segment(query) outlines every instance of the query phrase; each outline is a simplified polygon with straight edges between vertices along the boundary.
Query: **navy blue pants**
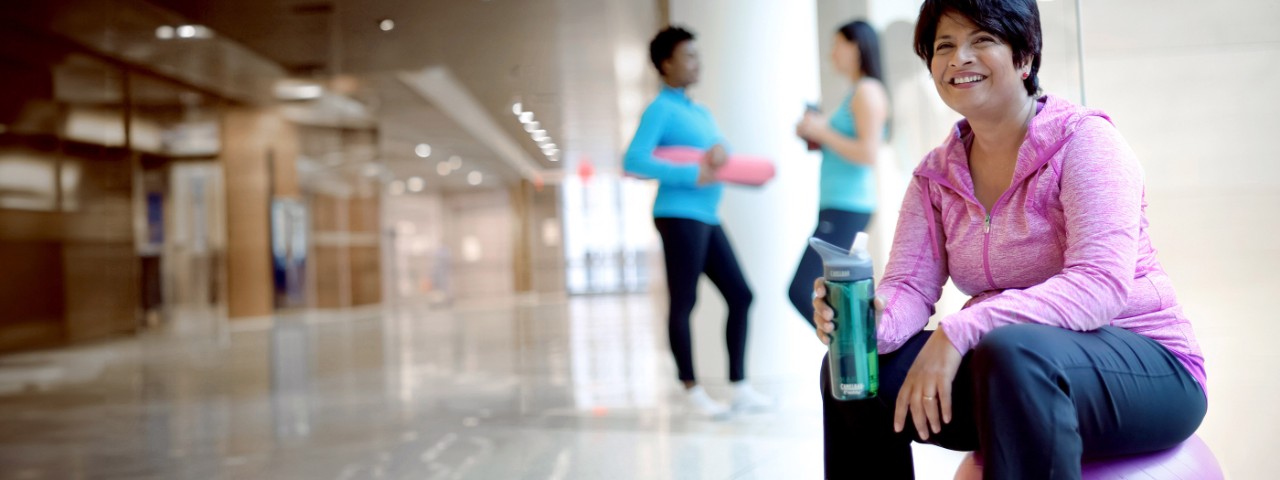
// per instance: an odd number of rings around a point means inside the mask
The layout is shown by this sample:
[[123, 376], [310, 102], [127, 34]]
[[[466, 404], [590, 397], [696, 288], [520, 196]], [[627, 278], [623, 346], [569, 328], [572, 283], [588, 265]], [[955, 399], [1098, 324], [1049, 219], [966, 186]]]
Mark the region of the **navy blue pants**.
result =
[[[953, 419], [927, 441], [951, 450], [982, 451], [985, 479], [1080, 479], [1082, 459], [1136, 454], [1170, 448], [1190, 437], [1200, 425], [1208, 406], [1200, 385], [1169, 351], [1151, 339], [1120, 328], [1106, 327], [1087, 333], [1040, 325], [1010, 325], [988, 332], [974, 349], [964, 356], [953, 386]], [[832, 398], [825, 359], [822, 368], [826, 478], [833, 479], [858, 478], [907, 479], [914, 478], [910, 443], [919, 439], [909, 414], [902, 433], [893, 433], [892, 422], [896, 398], [907, 373], [932, 331], [923, 331], [894, 352], [880, 356], [879, 397], [866, 400], [842, 402]]]
[[727, 303], [726, 343], [729, 355], [729, 377], [732, 382], [745, 379], [745, 356], [747, 336], [748, 312], [753, 296], [726, 235], [721, 227], [687, 219], [673, 218], [655, 218], [655, 224], [662, 240], [669, 297], [668, 331], [670, 344], [677, 365], [680, 381], [695, 381], [690, 323], [690, 316], [696, 302], [698, 281], [703, 272], [716, 285]]
[[[819, 213], [818, 221], [813, 236], [843, 248], [849, 248], [858, 232], [865, 231], [872, 214], [832, 209], [822, 209]], [[814, 326], [812, 300], [813, 284], [815, 279], [823, 275], [821, 257], [809, 246], [806, 239], [804, 251], [789, 288], [789, 298], [794, 307], [807, 322]]]

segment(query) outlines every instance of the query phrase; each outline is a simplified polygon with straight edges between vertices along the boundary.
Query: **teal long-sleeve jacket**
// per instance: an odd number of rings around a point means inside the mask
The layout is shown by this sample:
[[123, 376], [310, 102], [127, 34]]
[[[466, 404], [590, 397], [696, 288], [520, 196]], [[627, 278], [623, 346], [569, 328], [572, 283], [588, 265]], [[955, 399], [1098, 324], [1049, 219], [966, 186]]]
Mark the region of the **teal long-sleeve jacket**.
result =
[[624, 159], [624, 170], [631, 175], [658, 180], [659, 186], [653, 209], [654, 218], [677, 218], [690, 219], [713, 225], [719, 225], [718, 208], [724, 185], [717, 183], [701, 186], [697, 185], [699, 166], [695, 164], [680, 164], [657, 158], [651, 154], [657, 147], [680, 146], [707, 149], [717, 144], [723, 144], [723, 136], [710, 113], [704, 106], [694, 103], [682, 89], [665, 86], [645, 111]]

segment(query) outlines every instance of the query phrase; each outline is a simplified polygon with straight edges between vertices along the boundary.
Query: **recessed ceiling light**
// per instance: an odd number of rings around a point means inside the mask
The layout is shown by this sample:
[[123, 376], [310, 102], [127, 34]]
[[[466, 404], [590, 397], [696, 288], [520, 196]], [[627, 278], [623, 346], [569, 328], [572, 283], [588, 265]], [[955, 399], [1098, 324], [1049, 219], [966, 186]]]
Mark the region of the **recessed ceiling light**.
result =
[[437, 166], [437, 171], [440, 176], [447, 176], [452, 170], [449, 162], [440, 162]]
[[482, 182], [483, 176], [481, 172], [477, 171], [473, 171], [468, 174], [468, 180], [469, 184], [474, 186], [478, 185]]
[[212, 38], [213, 34], [212, 30], [202, 25], [189, 24], [176, 26], [163, 25], [156, 28], [155, 34], [156, 38], [163, 40], [169, 40], [177, 38], [184, 39], [205, 39]]
[[512, 106], [512, 113], [515, 115], [520, 115], [523, 111], [521, 102], [514, 102]]
[[536, 121], [525, 123], [524, 128], [527, 132], [532, 132], [536, 130], [540, 129], [540, 123]]
[[462, 159], [456, 155], [449, 158], [449, 164], [452, 169], [457, 169], [461, 168], [462, 164]]
[[323, 87], [316, 83], [310, 81], [289, 79], [283, 79], [276, 82], [274, 86], [274, 93], [277, 98], [281, 100], [308, 100], [318, 98], [322, 96], [324, 91]]
[[417, 145], [416, 144], [414, 151], [417, 156], [421, 158], [428, 158], [431, 154], [432, 150], [429, 144], [422, 143]]
[[379, 27], [381, 31], [388, 32], [395, 28], [395, 22], [390, 19], [382, 19], [379, 23]]
[[412, 192], [420, 192], [424, 189], [425, 185], [425, 181], [420, 177], [415, 176], [409, 179], [407, 183], [408, 190]]
[[518, 115], [519, 119], [522, 123], [528, 123], [534, 121], [534, 114], [530, 111], [524, 111]]
[[389, 193], [392, 195], [400, 195], [404, 193], [406, 185], [404, 181], [396, 180], [389, 184]]

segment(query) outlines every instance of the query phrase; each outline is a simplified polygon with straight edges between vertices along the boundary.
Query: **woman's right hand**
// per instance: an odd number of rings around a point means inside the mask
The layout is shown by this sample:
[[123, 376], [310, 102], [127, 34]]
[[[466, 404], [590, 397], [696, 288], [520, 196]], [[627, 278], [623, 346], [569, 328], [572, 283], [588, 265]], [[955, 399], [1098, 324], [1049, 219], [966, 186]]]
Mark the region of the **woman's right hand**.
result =
[[727, 162], [727, 153], [722, 145], [717, 144], [706, 151], [700, 163], [699, 177], [697, 183], [700, 187], [716, 182], [719, 169]]
[[[815, 279], [814, 288], [813, 306], [814, 310], [814, 321], [817, 336], [824, 345], [829, 345], [830, 338], [829, 334], [834, 331], [834, 311], [830, 305], [826, 302], [826, 282], [824, 277], [819, 277]], [[878, 326], [883, 309], [883, 304], [879, 298], [875, 298], [873, 302], [876, 318], [876, 325]]]

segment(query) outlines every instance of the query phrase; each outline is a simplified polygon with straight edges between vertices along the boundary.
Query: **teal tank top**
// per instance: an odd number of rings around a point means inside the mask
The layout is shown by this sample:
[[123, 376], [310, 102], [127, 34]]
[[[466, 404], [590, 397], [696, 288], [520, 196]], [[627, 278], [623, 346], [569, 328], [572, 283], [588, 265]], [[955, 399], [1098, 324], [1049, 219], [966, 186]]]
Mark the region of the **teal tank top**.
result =
[[[862, 213], [874, 213], [877, 206], [876, 180], [872, 167], [851, 163], [828, 146], [823, 146], [820, 179], [819, 209], [834, 209]], [[854, 94], [851, 90], [830, 118], [829, 124], [832, 129], [851, 138], [857, 138], [855, 122], [849, 105]]]

